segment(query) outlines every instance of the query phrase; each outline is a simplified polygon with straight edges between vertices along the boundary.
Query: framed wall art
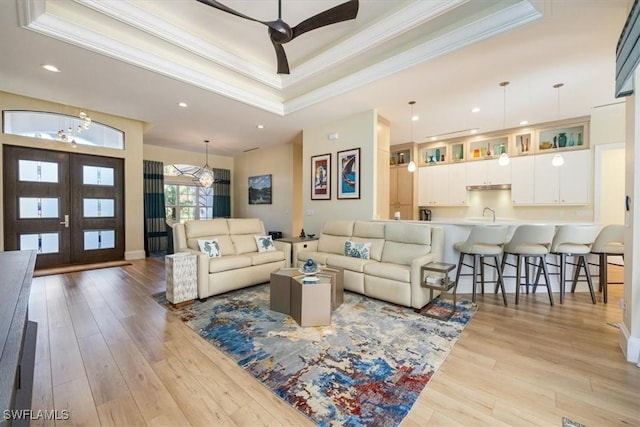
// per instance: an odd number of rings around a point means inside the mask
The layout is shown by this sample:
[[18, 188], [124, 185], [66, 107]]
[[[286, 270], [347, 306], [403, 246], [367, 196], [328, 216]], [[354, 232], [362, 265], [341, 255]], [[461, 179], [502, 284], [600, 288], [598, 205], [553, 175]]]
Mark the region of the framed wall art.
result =
[[360, 148], [356, 148], [337, 152], [338, 170], [338, 199], [360, 199]]
[[249, 183], [248, 196], [249, 205], [260, 204], [272, 204], [272, 175], [270, 174], [254, 176], [248, 178]]
[[312, 181], [311, 196], [311, 200], [331, 200], [331, 181], [330, 177], [331, 165], [331, 154], [322, 154], [322, 155], [311, 156], [311, 183]]

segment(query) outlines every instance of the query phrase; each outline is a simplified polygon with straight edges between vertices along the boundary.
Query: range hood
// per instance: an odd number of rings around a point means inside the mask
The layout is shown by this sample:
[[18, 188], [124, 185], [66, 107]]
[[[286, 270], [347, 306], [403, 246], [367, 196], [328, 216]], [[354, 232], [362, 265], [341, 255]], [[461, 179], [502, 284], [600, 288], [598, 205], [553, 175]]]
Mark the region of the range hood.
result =
[[493, 185], [478, 185], [468, 186], [465, 188], [469, 191], [493, 190], [510, 190], [511, 188], [511, 184], [495, 184]]

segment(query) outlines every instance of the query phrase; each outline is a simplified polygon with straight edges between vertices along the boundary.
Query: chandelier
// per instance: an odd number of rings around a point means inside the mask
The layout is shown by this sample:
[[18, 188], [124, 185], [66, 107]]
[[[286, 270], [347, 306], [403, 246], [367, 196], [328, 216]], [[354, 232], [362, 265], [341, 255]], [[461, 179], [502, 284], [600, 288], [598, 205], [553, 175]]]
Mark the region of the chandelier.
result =
[[205, 165], [193, 174], [193, 179], [194, 183], [199, 184], [203, 187], [210, 187], [215, 181], [213, 172], [212, 168], [208, 164], [208, 148], [209, 140], [204, 140], [206, 153], [206, 158]]
[[74, 122], [77, 119], [73, 118], [71, 123], [67, 130], [62, 129], [58, 130], [57, 134], [57, 138], [59, 141], [75, 143], [74, 135], [80, 135], [84, 131], [88, 130], [91, 127], [92, 119], [83, 111], [78, 114], [80, 121], [76, 126]]

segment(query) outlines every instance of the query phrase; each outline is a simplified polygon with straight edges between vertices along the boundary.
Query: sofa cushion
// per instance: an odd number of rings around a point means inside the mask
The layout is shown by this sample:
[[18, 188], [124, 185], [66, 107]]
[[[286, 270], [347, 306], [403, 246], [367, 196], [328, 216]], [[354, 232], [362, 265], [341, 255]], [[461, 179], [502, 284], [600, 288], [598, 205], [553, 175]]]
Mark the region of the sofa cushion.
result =
[[326, 261], [326, 265], [333, 267], [340, 267], [346, 270], [358, 272], [364, 272], [364, 266], [370, 263], [378, 263], [375, 261], [345, 256], [331, 255], [333, 254], [327, 256]]
[[218, 241], [216, 238], [208, 240], [198, 240], [198, 243], [200, 251], [206, 253], [209, 258], [221, 257], [222, 255]]
[[410, 283], [410, 266], [392, 263], [379, 263], [376, 262], [364, 265], [364, 274], [403, 282]]
[[327, 221], [323, 227], [322, 234], [327, 234], [337, 236], [343, 236], [350, 237], [353, 233], [354, 221], [348, 220], [334, 220], [332, 221]]
[[323, 265], [327, 265], [327, 257], [331, 255], [335, 255], [335, 254], [324, 252], [306, 251], [302, 251], [298, 253], [298, 260], [295, 261], [299, 263], [304, 263], [308, 259], [312, 259], [316, 264]]
[[266, 236], [254, 236], [258, 250], [258, 252], [275, 251], [276, 249], [272, 239], [272, 236], [268, 235]]
[[274, 251], [268, 251], [255, 253], [251, 253], [244, 255], [251, 258], [252, 265], [258, 265], [270, 263], [284, 260], [285, 258], [284, 252], [280, 251], [272, 250]]
[[356, 236], [365, 238], [384, 239], [385, 237], [385, 222], [361, 221], [355, 221], [353, 232], [353, 236]]
[[260, 219], [256, 218], [227, 218], [229, 229], [229, 234], [232, 235], [250, 234], [251, 235], [263, 235], [267, 234], [264, 229], [263, 223]]
[[391, 222], [386, 224], [385, 229], [385, 240], [397, 242], [424, 245], [431, 245], [431, 226], [426, 224], [395, 223]]
[[344, 255], [348, 257], [358, 258], [363, 259], [370, 259], [371, 242], [355, 242], [350, 240], [346, 240], [344, 248]]
[[211, 258], [209, 262], [209, 272], [214, 273], [226, 271], [240, 268], [249, 267], [252, 265], [252, 261], [249, 256], [241, 255], [231, 255], [218, 258]]
[[253, 235], [231, 235], [230, 237], [233, 243], [235, 250], [235, 255], [241, 255], [247, 253], [254, 252], [258, 252], [258, 248], [255, 239]]
[[410, 265], [413, 259], [423, 256], [430, 253], [430, 246], [428, 245], [411, 244], [407, 243], [401, 243], [393, 241], [386, 241], [384, 247], [382, 257], [382, 262], [394, 263], [397, 264]]
[[318, 251], [321, 252], [343, 255], [344, 253], [345, 242], [349, 239], [349, 236], [338, 236], [326, 234], [321, 234], [318, 241]]
[[203, 238], [208, 236], [227, 235], [229, 234], [229, 229], [227, 223], [227, 219], [223, 218], [215, 218], [217, 219], [205, 220], [194, 220], [186, 221], [184, 225], [186, 237], [188, 239], [199, 238]]

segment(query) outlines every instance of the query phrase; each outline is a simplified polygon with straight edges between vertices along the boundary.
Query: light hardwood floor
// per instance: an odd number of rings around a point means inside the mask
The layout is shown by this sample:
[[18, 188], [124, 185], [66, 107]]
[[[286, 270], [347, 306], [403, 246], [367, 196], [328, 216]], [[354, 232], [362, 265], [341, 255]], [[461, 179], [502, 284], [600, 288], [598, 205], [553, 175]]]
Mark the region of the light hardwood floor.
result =
[[[106, 426], [162, 425], [243, 426], [312, 426], [310, 421], [286, 404], [156, 303], [150, 296], [165, 289], [164, 265], [157, 259], [145, 259], [128, 266], [34, 278], [29, 310], [30, 318], [39, 323], [33, 401], [33, 410], [69, 409], [71, 418], [55, 425]], [[563, 415], [588, 426], [640, 426], [640, 368], [625, 362], [618, 344], [618, 330], [609, 323], [621, 321], [621, 313], [617, 303], [622, 293], [621, 285], [611, 285], [608, 304], [591, 304], [588, 293], [568, 294], [564, 305], [549, 306], [544, 289], [534, 295], [523, 295], [519, 306], [515, 306], [511, 294], [508, 307], [503, 306], [500, 297], [491, 293], [478, 298], [479, 309], [443, 365], [425, 389], [402, 426], [463, 425], [560, 426]], [[611, 281], [621, 276], [621, 268], [610, 267]], [[32, 425], [53, 425], [54, 421], [33, 421]]]

